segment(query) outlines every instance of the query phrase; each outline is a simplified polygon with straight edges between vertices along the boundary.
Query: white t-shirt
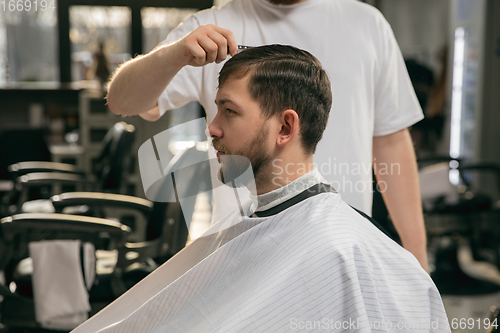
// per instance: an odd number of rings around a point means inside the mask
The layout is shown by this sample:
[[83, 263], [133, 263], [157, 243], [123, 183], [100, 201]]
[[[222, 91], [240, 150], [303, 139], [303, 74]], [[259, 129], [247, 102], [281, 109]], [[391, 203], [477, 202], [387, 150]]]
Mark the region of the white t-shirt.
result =
[[[372, 193], [372, 137], [391, 134], [408, 127], [422, 119], [423, 115], [410, 82], [401, 53], [389, 24], [377, 9], [355, 0], [310, 0], [292, 5], [274, 5], [264, 0], [233, 0], [224, 6], [198, 12], [172, 31], [164, 43], [170, 43], [183, 37], [200, 25], [212, 24], [231, 30], [240, 45], [255, 46], [267, 44], [287, 44], [309, 51], [320, 60], [332, 83], [333, 103], [327, 127], [314, 155], [314, 164], [347, 203], [371, 215]], [[211, 123], [217, 111], [215, 100], [218, 74], [223, 64], [210, 64], [203, 67], [186, 66], [176, 76], [158, 100], [160, 112], [176, 108], [194, 100], [199, 101], [206, 111]], [[398, 166], [379, 166], [388, 172], [399, 172]]]

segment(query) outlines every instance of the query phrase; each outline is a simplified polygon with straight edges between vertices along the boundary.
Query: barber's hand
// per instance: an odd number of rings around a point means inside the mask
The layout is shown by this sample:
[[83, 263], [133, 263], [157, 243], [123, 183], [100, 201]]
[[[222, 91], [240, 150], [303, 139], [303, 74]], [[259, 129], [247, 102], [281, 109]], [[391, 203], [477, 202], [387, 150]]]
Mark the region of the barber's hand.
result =
[[208, 24], [199, 27], [175, 43], [171, 45], [169, 61], [173, 66], [182, 67], [187, 65], [196, 66], [203, 66], [210, 63], [219, 63], [225, 60], [229, 52], [232, 57], [238, 52], [238, 46], [235, 37], [231, 31], [214, 25]]

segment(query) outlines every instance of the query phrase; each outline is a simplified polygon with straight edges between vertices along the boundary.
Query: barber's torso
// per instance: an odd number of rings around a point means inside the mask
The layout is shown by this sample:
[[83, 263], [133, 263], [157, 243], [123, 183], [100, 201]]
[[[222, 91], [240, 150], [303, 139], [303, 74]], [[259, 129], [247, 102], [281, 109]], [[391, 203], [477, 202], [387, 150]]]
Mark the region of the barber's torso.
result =
[[[390, 102], [391, 94], [397, 94], [396, 88], [380, 82], [381, 72], [386, 69], [388, 34], [393, 34], [381, 14], [371, 7], [352, 0], [310, 0], [290, 6], [275, 6], [264, 0], [234, 0], [221, 8], [202, 11], [193, 16], [169, 35], [167, 42], [178, 40], [200, 25], [213, 24], [229, 29], [234, 33], [238, 44], [250, 46], [269, 44], [281, 44], [292, 45], [310, 52], [320, 60], [332, 83], [333, 103], [328, 124], [314, 156], [314, 162], [321, 173], [342, 196], [345, 202], [371, 215], [372, 187], [372, 139], [374, 135], [385, 135], [409, 126], [408, 119], [420, 117], [420, 109], [413, 107], [408, 116], [398, 115], [398, 101]], [[217, 109], [214, 103], [217, 87], [217, 78], [223, 63], [197, 67], [185, 67], [179, 74], [189, 77], [193, 95], [198, 94], [198, 99], [207, 112], [209, 123], [215, 116]], [[167, 90], [174, 89], [178, 95], [181, 88], [170, 88], [179, 79], [179, 87], [187, 84], [176, 76]]]

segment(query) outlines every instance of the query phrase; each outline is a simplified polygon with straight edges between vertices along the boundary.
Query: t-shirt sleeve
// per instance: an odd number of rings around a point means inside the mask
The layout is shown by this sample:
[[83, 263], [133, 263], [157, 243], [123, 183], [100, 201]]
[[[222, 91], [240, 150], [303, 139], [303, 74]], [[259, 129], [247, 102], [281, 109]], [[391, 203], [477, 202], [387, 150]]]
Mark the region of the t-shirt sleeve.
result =
[[[196, 101], [200, 100], [202, 73], [202, 67], [185, 66], [176, 75], [158, 99], [158, 105], [161, 117], [167, 110], [176, 109], [192, 101]], [[195, 15], [192, 15], [168, 34], [167, 38], [159, 45], [166, 45], [174, 42], [182, 38], [201, 25]]]
[[423, 113], [413, 88], [400, 50], [389, 23], [381, 16], [381, 20], [379, 24], [381, 31], [379, 47], [380, 60], [375, 83], [375, 105], [374, 136], [382, 136], [394, 133], [410, 126], [423, 119]]

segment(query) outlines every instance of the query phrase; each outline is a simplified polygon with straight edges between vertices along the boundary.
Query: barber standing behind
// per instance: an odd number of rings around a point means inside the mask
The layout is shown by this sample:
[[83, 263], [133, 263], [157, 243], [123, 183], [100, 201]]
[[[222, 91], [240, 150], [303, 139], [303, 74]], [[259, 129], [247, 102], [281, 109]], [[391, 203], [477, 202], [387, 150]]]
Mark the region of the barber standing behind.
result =
[[[407, 128], [424, 117], [412, 87], [398, 46], [388, 22], [375, 8], [355, 0], [233, 0], [224, 6], [198, 12], [181, 24], [155, 50], [127, 62], [118, 69], [110, 84], [108, 101], [111, 111], [118, 114], [140, 116], [148, 120], [156, 120], [168, 110], [177, 108], [191, 101], [199, 101], [206, 110], [209, 124], [214, 118], [217, 111], [214, 103], [217, 87], [217, 76], [227, 56], [237, 54], [238, 44], [252, 46], [275, 43], [292, 45], [309, 51], [321, 61], [329, 76], [332, 84], [333, 100], [332, 115], [314, 157], [317, 168], [350, 205], [370, 215], [372, 202], [371, 171], [372, 163], [389, 212], [405, 248], [414, 254], [424, 269], [428, 270], [425, 233], [414, 150]], [[275, 174], [286, 179], [286, 170], [280, 168]]]

